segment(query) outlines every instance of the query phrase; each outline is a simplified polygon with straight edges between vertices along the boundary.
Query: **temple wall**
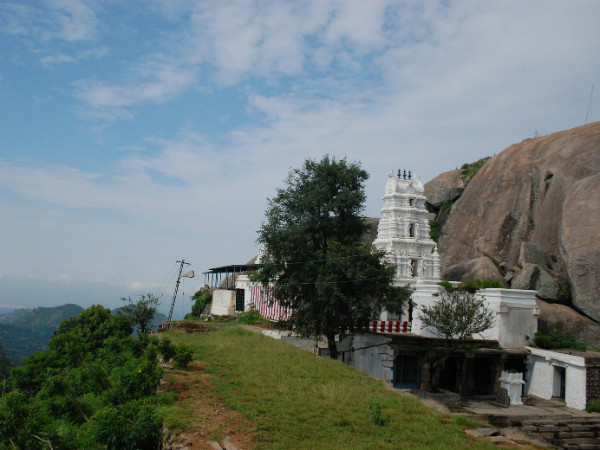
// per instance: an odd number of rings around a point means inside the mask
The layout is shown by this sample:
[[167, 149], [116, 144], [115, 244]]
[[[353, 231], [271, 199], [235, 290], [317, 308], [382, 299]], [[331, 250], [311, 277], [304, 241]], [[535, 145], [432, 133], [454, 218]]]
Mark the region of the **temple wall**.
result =
[[579, 410], [584, 410], [586, 406], [586, 372], [585, 361], [583, 357], [553, 351], [527, 347], [531, 354], [528, 358], [528, 366], [524, 395], [533, 395], [545, 399], [549, 399], [560, 396], [561, 378], [564, 378], [564, 396], [566, 406]]
[[229, 290], [215, 289], [212, 294], [211, 314], [216, 315], [231, 315], [235, 313], [235, 290]]

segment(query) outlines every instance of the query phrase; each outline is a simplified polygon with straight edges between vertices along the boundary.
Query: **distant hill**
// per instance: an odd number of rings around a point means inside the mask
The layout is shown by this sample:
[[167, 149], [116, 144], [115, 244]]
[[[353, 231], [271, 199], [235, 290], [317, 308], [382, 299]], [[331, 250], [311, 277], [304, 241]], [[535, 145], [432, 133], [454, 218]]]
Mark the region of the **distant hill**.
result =
[[[62, 321], [80, 314], [84, 309], [80, 306], [72, 304], [68, 304], [56, 307], [41, 307], [33, 309], [19, 309], [0, 315], [0, 341], [3, 347], [5, 355], [14, 360], [21, 360], [33, 353], [47, 349], [50, 338]], [[158, 325], [166, 319], [165, 315], [157, 312], [150, 328], [156, 330]], [[113, 314], [118, 314], [119, 308], [112, 310]]]
[[0, 341], [3, 345], [4, 353], [11, 359], [21, 360], [33, 353], [46, 349], [50, 338], [53, 332], [63, 320], [78, 315], [84, 310], [81, 306], [71, 304], [54, 307], [41, 307], [33, 309], [21, 309], [0, 315]]

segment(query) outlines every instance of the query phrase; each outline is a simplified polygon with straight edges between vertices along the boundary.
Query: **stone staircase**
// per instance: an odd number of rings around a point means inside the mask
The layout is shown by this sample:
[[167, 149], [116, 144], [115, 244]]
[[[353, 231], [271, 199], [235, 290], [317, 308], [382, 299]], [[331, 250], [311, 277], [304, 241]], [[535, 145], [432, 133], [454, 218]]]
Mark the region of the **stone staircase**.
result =
[[535, 438], [549, 443], [557, 448], [565, 450], [585, 450], [600, 449], [600, 415], [596, 414], [585, 415], [557, 414], [550, 416], [492, 416], [487, 418], [491, 424], [498, 427], [515, 427]]

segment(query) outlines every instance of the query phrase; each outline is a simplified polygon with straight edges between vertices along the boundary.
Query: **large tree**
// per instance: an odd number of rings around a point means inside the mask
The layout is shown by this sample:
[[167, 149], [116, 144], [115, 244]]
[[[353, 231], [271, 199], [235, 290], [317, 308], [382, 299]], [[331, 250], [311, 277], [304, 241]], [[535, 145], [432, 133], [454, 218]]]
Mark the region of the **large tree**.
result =
[[384, 307], [399, 312], [410, 291], [393, 287], [395, 267], [385, 261], [383, 253], [362, 242], [368, 226], [361, 214], [365, 202], [364, 183], [369, 175], [358, 164], [325, 156], [320, 161], [306, 160], [302, 168], [290, 171], [283, 188], [269, 202], [265, 221], [260, 228], [258, 240], [263, 250], [262, 265], [255, 275], [255, 279], [273, 288], [273, 295], [285, 305], [293, 308], [293, 316], [283, 326], [305, 337], [319, 338], [323, 336], [327, 339], [331, 358], [337, 359], [336, 335], [361, 332]]

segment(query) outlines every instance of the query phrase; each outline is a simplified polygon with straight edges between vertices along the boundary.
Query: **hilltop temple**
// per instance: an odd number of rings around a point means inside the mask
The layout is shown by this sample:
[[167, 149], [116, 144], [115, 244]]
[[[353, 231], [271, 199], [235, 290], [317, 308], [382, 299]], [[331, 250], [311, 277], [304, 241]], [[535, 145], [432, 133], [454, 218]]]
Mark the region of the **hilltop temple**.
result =
[[383, 198], [384, 203], [381, 212], [377, 237], [373, 243], [375, 247], [386, 252], [388, 260], [397, 266], [396, 281], [398, 285], [430, 285], [435, 284], [440, 281], [439, 255], [437, 251], [437, 245], [430, 237], [430, 229], [428, 217], [428, 212], [425, 207], [426, 198], [424, 194], [424, 186], [417, 175], [413, 176], [410, 172], [398, 170], [397, 177], [393, 173], [389, 174]]

